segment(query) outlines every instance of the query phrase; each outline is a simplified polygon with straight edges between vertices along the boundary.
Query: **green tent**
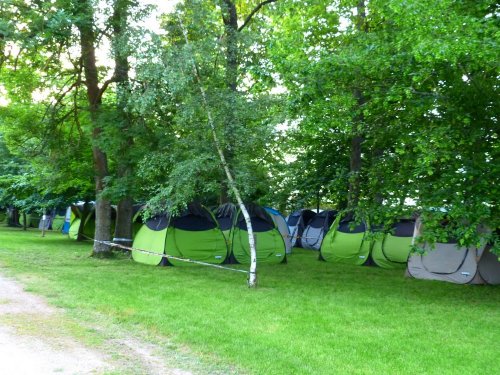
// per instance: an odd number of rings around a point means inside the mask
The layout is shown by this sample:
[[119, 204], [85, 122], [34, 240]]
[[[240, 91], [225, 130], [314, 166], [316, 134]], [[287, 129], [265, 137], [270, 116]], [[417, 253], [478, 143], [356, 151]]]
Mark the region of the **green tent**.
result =
[[132, 220], [133, 224], [132, 229], [132, 238], [135, 238], [135, 236], [138, 232], [142, 226], [143, 224], [142, 216], [141, 216], [144, 206], [143, 204], [137, 204], [133, 206], [133, 216]]
[[69, 238], [77, 240], [79, 228], [83, 219], [84, 221], [83, 234], [87, 240], [94, 238], [95, 230], [95, 210], [93, 207], [85, 218], [83, 216], [83, 205], [71, 205], [70, 227], [68, 233]]
[[390, 232], [385, 234], [381, 240], [375, 241], [371, 255], [374, 263], [383, 268], [389, 269], [406, 268], [407, 261], [410, 254], [412, 243], [415, 224], [415, 220], [409, 219], [402, 219], [394, 223]]
[[359, 265], [369, 264], [370, 258], [370, 253], [372, 246], [372, 241], [367, 238], [369, 226], [365, 222], [357, 223], [353, 215], [338, 215], [331, 228], [327, 233], [322, 243], [320, 250], [320, 258], [326, 261], [331, 262], [345, 263]]
[[219, 225], [220, 229], [222, 230], [227, 242], [228, 249], [231, 249], [231, 231], [237, 210], [236, 206], [231, 203], [226, 203], [219, 206], [215, 212], [215, 215]]
[[81, 219], [79, 217], [75, 217], [71, 222], [70, 227], [68, 233], [68, 238], [76, 240], [78, 236], [78, 234], [79, 228], [81, 223]]
[[[262, 263], [277, 263], [286, 262], [286, 250], [285, 243], [281, 234], [271, 216], [267, 213], [265, 209], [255, 204], [248, 204], [247, 207], [251, 220], [256, 246], [257, 264]], [[250, 264], [250, 251], [248, 237], [247, 224], [240, 209], [235, 216], [230, 234], [231, 252], [231, 260], [239, 263], [246, 264]]]
[[51, 222], [51, 228], [52, 230], [61, 231], [64, 225], [66, 217], [66, 209], [55, 209], [53, 213], [54, 215]]
[[70, 226], [68, 232], [68, 237], [71, 239], [77, 239], [83, 210], [83, 206], [73, 205], [70, 206], [71, 211], [70, 218]]
[[58, 214], [56, 214], [52, 220], [51, 227], [52, 230], [61, 231], [63, 227], [65, 220], [65, 216], [62, 216]]
[[132, 249], [138, 249], [147, 251], [148, 253], [135, 250], [132, 251], [132, 258], [137, 262], [150, 265], [158, 265], [162, 262], [165, 251], [165, 243], [169, 221], [168, 215], [159, 215], [146, 221], [137, 232], [134, 238]]
[[[183, 266], [192, 264], [185, 261], [169, 258], [166, 262], [162, 262], [164, 254], [179, 258], [215, 264], [221, 264], [227, 259], [228, 251], [225, 238], [213, 214], [205, 207], [197, 203], [191, 203], [183, 213], [174, 217], [168, 217], [168, 215], [161, 215], [147, 221], [140, 229], [134, 238], [132, 256], [137, 262], [153, 265], [157, 265], [161, 263], [179, 266]], [[144, 250], [155, 253], [153, 254], [139, 251]]]

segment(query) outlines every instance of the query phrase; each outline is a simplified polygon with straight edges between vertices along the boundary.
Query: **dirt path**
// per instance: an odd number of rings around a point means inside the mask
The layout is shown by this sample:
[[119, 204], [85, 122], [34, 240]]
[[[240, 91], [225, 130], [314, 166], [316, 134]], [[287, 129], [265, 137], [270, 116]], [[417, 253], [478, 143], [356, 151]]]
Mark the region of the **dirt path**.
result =
[[97, 352], [86, 347], [68, 334], [63, 327], [56, 322], [61, 322], [60, 312], [50, 307], [40, 298], [24, 291], [20, 285], [12, 280], [0, 275], [0, 351], [1, 355], [0, 374], [100, 374], [112, 372], [114, 367], [109, 364], [109, 359]]
[[106, 348], [105, 352], [85, 345], [82, 340], [77, 338], [79, 332], [84, 332], [89, 328], [68, 320], [61, 311], [50, 306], [41, 298], [25, 291], [19, 283], [0, 274], [0, 374], [16, 375], [75, 374], [137, 374], [172, 375], [191, 375], [193, 373], [176, 368], [162, 358], [160, 354], [162, 348], [131, 337], [116, 334], [112, 337], [104, 335], [104, 342], [97, 346]]

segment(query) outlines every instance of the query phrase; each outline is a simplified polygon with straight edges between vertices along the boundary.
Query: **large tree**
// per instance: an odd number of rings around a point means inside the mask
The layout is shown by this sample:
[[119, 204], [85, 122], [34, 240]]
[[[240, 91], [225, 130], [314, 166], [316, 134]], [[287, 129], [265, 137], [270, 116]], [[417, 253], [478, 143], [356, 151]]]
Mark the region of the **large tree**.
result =
[[[272, 42], [273, 62], [290, 94], [291, 123], [297, 126], [290, 131], [297, 169], [307, 171], [294, 176], [292, 180], [304, 185], [330, 177], [326, 183], [336, 193], [349, 191], [348, 209], [362, 211], [377, 222], [417, 209], [425, 212], [430, 240], [439, 232], [437, 225], [445, 214], [452, 220], [448, 235], [459, 238], [464, 243], [478, 242], [477, 225], [481, 221], [494, 228], [498, 226], [498, 191], [485, 187], [498, 179], [498, 171], [491, 158], [497, 153], [497, 120], [493, 113], [498, 107], [497, 94], [496, 7], [487, 1], [457, 3], [452, 1], [437, 2], [357, 1], [319, 1], [306, 5], [291, 1], [281, 2], [280, 15], [272, 25], [276, 39]], [[407, 198], [411, 198], [415, 204], [409, 207]]]
[[[115, 1], [111, 4], [89, 0], [60, 0], [53, 4], [38, 2], [29, 7], [22, 2], [11, 1], [1, 9], [13, 21], [6, 25], [3, 34], [5, 41], [4, 47], [18, 52], [4, 53], [4, 72], [9, 97], [13, 103], [7, 110], [11, 117], [14, 110], [23, 115], [16, 118], [17, 127], [8, 123], [6, 133], [10, 143], [19, 150], [24, 149], [33, 162], [45, 161], [54, 171], [60, 180], [75, 181], [70, 176], [86, 171], [84, 157], [80, 161], [81, 168], [76, 168], [74, 160], [83, 154], [77, 150], [90, 150], [93, 164], [95, 188], [96, 212], [95, 255], [107, 254], [110, 248], [104, 243], [110, 240], [111, 231], [110, 198], [119, 201], [118, 237], [131, 238], [132, 199], [128, 181], [127, 189], [123, 189], [123, 183], [132, 173], [133, 162], [128, 151], [133, 135], [129, 130], [129, 119], [124, 108], [127, 100], [128, 69], [126, 36], [128, 31], [128, 17], [133, 1]], [[98, 65], [96, 50], [103, 47], [103, 40], [112, 40], [115, 60], [114, 68]], [[112, 16], [99, 23], [95, 13], [99, 5], [112, 11]], [[116, 173], [115, 189], [106, 191], [111, 175]], [[116, 82], [115, 96], [107, 94]], [[87, 197], [87, 192], [81, 191], [81, 198]], [[61, 150], [61, 143], [70, 146]], [[111, 164], [107, 153], [111, 151]], [[33, 106], [36, 95], [38, 104]], [[122, 189], [116, 188], [121, 182]]]

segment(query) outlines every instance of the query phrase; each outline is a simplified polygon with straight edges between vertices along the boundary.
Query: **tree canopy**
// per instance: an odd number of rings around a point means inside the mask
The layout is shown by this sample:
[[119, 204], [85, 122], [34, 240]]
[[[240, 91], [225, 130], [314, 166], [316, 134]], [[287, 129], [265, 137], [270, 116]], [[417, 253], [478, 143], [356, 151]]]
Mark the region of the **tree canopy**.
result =
[[[480, 242], [479, 225], [488, 225], [497, 252], [500, 246], [495, 230], [500, 228], [499, 101], [498, 4], [488, 1], [306, 0], [182, 0], [172, 13], [162, 15], [160, 32], [149, 28], [144, 19], [155, 10], [135, 0], [59, 0], [51, 2], [10, 0], [0, 3], [0, 156], [0, 205], [14, 204], [25, 210], [60, 196], [62, 201], [97, 199], [104, 227], [111, 202], [127, 213], [133, 202], [148, 202], [149, 212], [179, 209], [195, 198], [212, 205], [234, 199], [211, 137], [207, 107], [213, 117], [214, 128], [230, 170], [245, 200], [257, 201], [289, 211], [303, 207], [332, 207], [370, 217], [372, 222], [386, 224], [398, 217], [420, 213], [427, 224], [426, 240], [433, 242], [447, 235], [467, 245]], [[202, 82], [191, 72], [193, 60]], [[186, 25], [187, 43], [180, 24]], [[442, 220], [452, 223], [443, 231]], [[207, 99], [202, 98], [200, 83]]]

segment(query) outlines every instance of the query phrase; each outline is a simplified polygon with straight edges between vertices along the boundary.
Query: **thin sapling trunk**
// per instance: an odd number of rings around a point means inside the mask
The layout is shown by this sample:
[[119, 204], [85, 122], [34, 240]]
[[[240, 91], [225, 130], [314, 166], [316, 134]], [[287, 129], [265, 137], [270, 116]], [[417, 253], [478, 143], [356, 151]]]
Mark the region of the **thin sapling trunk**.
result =
[[[249, 287], [257, 287], [257, 266], [255, 240], [250, 216], [244, 204], [229, 167], [217, 135], [214, 121], [208, 103], [205, 90], [203, 86], [201, 78], [198, 72], [194, 58], [192, 58], [192, 67], [193, 73], [198, 83], [199, 88], [205, 108], [214, 144], [216, 148], [223, 168], [226, 175], [229, 187], [234, 195], [244, 217], [247, 227], [248, 237], [250, 249], [250, 258], [251, 258], [248, 283]], [[186, 30], [179, 15], [177, 15], [184, 37], [187, 46], [190, 46]]]

